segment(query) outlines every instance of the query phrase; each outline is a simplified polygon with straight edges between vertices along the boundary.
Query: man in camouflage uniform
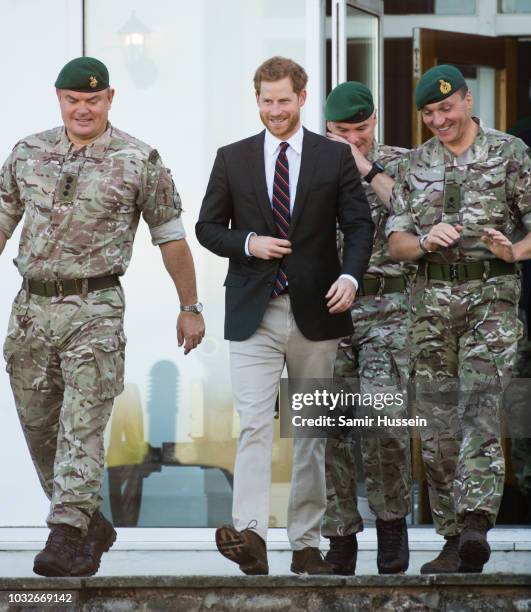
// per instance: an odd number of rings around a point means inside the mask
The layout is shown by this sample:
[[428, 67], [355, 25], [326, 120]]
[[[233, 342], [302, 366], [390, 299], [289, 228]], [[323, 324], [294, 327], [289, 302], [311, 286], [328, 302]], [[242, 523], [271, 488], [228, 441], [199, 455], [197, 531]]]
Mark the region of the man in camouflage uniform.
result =
[[[391, 255], [399, 261], [419, 261], [417, 281], [412, 296], [411, 344], [413, 353], [411, 367], [417, 383], [417, 411], [428, 420], [428, 427], [421, 428], [422, 454], [426, 469], [432, 513], [437, 532], [446, 538], [442, 554], [421, 569], [422, 573], [466, 571], [481, 572], [491, 553], [485, 533], [495, 524], [503, 490], [504, 464], [499, 428], [500, 394], [511, 372], [521, 328], [517, 315], [520, 282], [514, 262], [527, 258], [531, 253], [531, 190], [531, 159], [527, 148], [521, 140], [482, 126], [472, 115], [472, 96], [459, 69], [443, 64], [425, 72], [416, 89], [416, 104], [434, 137], [410, 154], [409, 166], [400, 169], [391, 198], [392, 213], [386, 227]], [[519, 230], [525, 237], [518, 241]]]
[[[118, 278], [126, 270], [131, 257], [133, 241], [141, 212], [150, 228], [153, 243], [160, 246], [164, 262], [174, 282], [182, 302], [189, 307], [197, 301], [193, 264], [180, 217], [181, 205], [168, 170], [163, 165], [156, 150], [111, 126], [107, 119], [113, 96], [106, 67], [96, 59], [83, 57], [70, 61], [61, 71], [55, 84], [64, 126], [30, 136], [17, 143], [0, 172], [0, 253], [20, 220], [25, 217], [16, 264], [24, 283], [15, 299], [3, 350], [19, 417], [41, 484], [51, 503], [47, 522], [51, 531], [45, 547], [35, 558], [34, 572], [47, 576], [91, 575], [97, 571], [102, 553], [112, 545], [117, 534], [99, 511], [104, 462], [103, 433], [112, 409], [113, 400], [123, 389], [125, 337], [123, 331], [124, 297]], [[180, 314], [177, 325], [179, 344], [185, 343], [185, 353], [196, 347], [205, 332], [201, 315], [188, 311]]]
[[[329, 137], [350, 146], [363, 182], [375, 227], [372, 255], [359, 297], [351, 307], [355, 334], [340, 341], [334, 374], [336, 380], [346, 382], [359, 376], [364, 391], [393, 386], [403, 390], [407, 379], [408, 354], [406, 324], [408, 312], [407, 288], [413, 265], [393, 262], [389, 255], [384, 232], [389, 210], [389, 200], [397, 166], [407, 153], [405, 149], [380, 144], [375, 141], [376, 112], [370, 90], [362, 83], [351, 81], [339, 85], [328, 96], [325, 108]], [[404, 572], [408, 568], [409, 554], [405, 518], [410, 508], [411, 477], [409, 436], [406, 429], [396, 428], [385, 432], [385, 436], [361, 437], [361, 444], [369, 505], [376, 518], [378, 545], [377, 565], [381, 574]], [[334, 567], [335, 573], [345, 575], [354, 574], [357, 554], [356, 534], [364, 528], [357, 506], [354, 431], [339, 437], [330, 437], [327, 442], [326, 453], [327, 506], [322, 526], [322, 535], [330, 539], [330, 548], [326, 558]], [[391, 417], [404, 417], [407, 411], [406, 404], [384, 413]], [[340, 234], [338, 238], [340, 253], [342, 249], [342, 238]]]
[[[524, 326], [524, 333], [518, 344], [516, 362], [514, 372], [516, 378], [522, 381], [516, 385], [515, 393], [506, 398], [506, 402], [510, 402], [511, 422], [515, 427], [515, 432], [519, 437], [514, 437], [511, 441], [511, 457], [514, 474], [520, 491], [527, 502], [524, 521], [531, 524], [531, 445], [529, 409], [529, 393], [531, 382], [531, 260], [522, 262], [522, 291], [519, 314]], [[528, 116], [518, 121], [508, 132], [524, 141], [527, 145], [531, 147], [531, 117]]]

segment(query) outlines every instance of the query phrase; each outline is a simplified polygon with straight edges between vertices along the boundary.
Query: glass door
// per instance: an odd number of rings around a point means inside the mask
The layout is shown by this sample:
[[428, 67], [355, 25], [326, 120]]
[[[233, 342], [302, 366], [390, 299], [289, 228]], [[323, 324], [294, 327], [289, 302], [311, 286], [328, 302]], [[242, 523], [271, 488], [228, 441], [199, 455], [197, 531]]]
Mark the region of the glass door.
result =
[[[382, 81], [383, 51], [381, 19], [383, 12], [383, 0], [332, 0], [330, 8], [330, 36], [331, 42], [327, 93], [338, 84], [350, 80], [361, 81], [371, 89], [377, 107], [383, 109], [383, 85]], [[383, 117], [380, 111], [379, 116], [379, 131], [383, 134]]]

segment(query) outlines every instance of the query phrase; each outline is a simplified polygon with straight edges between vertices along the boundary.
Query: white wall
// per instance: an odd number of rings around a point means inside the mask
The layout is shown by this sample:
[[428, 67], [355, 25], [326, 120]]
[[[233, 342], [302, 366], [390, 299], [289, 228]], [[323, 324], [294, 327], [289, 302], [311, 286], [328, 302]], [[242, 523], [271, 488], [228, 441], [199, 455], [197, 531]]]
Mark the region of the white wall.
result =
[[[69, 59], [81, 54], [81, 2], [77, 0], [0, 0], [0, 45], [2, 92], [0, 99], [0, 157], [3, 162], [16, 142], [23, 136], [61, 124], [53, 84], [62, 65]], [[0, 508], [0, 525], [39, 525], [44, 523], [48, 505], [37, 478], [18, 422], [7, 375], [0, 358], [0, 489], [3, 493]], [[21, 285], [20, 277], [12, 261], [16, 254], [19, 234], [17, 230], [0, 259], [0, 343], [4, 340], [12, 300]]]
[[[156, 0], [86, 0], [86, 54], [98, 57], [108, 65], [116, 95], [110, 118], [114, 125], [157, 147], [173, 175], [184, 204], [184, 221], [196, 263], [200, 298], [204, 303], [208, 334], [201, 348], [185, 358], [177, 347], [174, 328], [179, 304], [174, 288], [163, 267], [158, 250], [152, 246], [143, 222], [137, 235], [132, 263], [124, 281], [127, 298], [126, 329], [127, 338], [126, 377], [131, 397], [139, 397], [147, 440], [155, 429], [146, 408], [155, 389], [150, 379], [153, 365], [164, 359], [175, 364], [179, 374], [176, 395], [178, 414], [154, 441], [192, 442], [201, 437], [221, 441], [234, 438], [227, 344], [223, 339], [223, 283], [227, 262], [206, 252], [195, 241], [194, 226], [217, 147], [261, 131], [251, 79], [258, 64], [272, 55], [288, 55], [306, 67], [310, 75], [309, 96], [312, 101], [306, 113], [306, 126], [317, 130], [321, 123], [324, 47], [320, 38], [323, 0], [223, 0]], [[60, 124], [53, 83], [64, 62], [81, 54], [81, 0], [0, 0], [1, 57], [14, 59], [2, 62], [2, 80], [10, 84], [9, 95], [0, 97], [0, 155], [4, 160], [13, 144], [22, 136]], [[3, 370], [0, 374], [1, 416], [0, 445], [0, 487], [10, 504], [0, 504], [0, 525], [42, 525], [48, 508], [34, 472], [15, 412], [7, 376]], [[21, 282], [12, 262], [18, 242], [18, 231], [0, 259], [0, 341], [4, 339], [11, 302]], [[121, 32], [133, 13], [148, 29], [142, 53], [128, 54]], [[130, 411], [140, 413], [138, 402]]]

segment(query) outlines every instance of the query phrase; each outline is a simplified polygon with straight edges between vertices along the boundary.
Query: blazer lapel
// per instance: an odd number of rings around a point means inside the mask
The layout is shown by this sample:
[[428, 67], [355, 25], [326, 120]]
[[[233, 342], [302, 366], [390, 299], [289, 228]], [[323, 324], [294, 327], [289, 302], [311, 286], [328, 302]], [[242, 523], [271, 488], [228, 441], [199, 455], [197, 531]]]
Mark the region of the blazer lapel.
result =
[[293, 211], [289, 228], [288, 239], [292, 236], [296, 226], [301, 216], [307, 197], [308, 192], [311, 185], [315, 167], [319, 152], [318, 145], [319, 141], [313, 133], [304, 128], [304, 134], [300, 169]]
[[271, 232], [271, 235], [275, 235], [277, 231], [274, 220], [271, 204], [268, 196], [266, 179], [265, 174], [264, 151], [264, 146], [265, 130], [253, 138], [249, 159], [252, 178], [256, 194], [257, 202]]

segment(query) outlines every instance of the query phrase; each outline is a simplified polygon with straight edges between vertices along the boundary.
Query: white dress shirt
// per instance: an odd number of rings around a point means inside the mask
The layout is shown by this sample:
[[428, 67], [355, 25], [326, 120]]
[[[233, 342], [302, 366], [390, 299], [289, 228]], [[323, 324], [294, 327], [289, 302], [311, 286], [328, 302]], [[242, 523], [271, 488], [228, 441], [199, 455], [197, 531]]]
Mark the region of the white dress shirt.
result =
[[272, 203], [273, 187], [276, 163], [280, 148], [281, 142], [287, 142], [289, 146], [287, 147], [286, 152], [289, 168], [290, 213], [293, 214], [293, 209], [298, 181], [299, 176], [304, 132], [301, 125], [298, 131], [286, 141], [282, 141], [266, 130], [264, 142], [264, 157], [266, 181], [269, 199]]
[[[272, 134], [266, 129], [264, 141], [264, 157], [266, 181], [269, 200], [272, 202], [273, 188], [276, 162], [280, 149], [281, 142], [287, 142], [289, 146], [287, 147], [286, 152], [289, 168], [290, 213], [292, 216], [300, 169], [304, 133], [302, 124], [297, 131], [288, 140], [281, 140]], [[251, 257], [248, 247], [250, 237], [257, 234], [254, 232], [250, 232], [247, 237], [245, 243], [245, 254]], [[355, 278], [347, 274], [342, 274], [339, 278], [349, 278], [358, 290], [358, 283]]]

